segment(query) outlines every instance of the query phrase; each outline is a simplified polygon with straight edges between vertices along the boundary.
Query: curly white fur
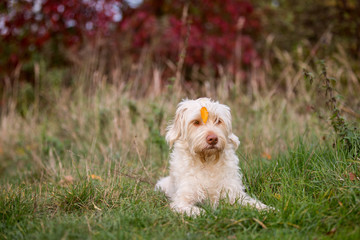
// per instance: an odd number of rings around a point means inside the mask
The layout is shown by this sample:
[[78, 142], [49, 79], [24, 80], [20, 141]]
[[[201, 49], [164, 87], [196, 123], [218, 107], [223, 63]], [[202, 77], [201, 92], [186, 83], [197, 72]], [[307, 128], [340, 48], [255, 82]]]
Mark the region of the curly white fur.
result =
[[[196, 100], [184, 100], [178, 105], [175, 117], [171, 125], [167, 129], [166, 139], [168, 143], [173, 149], [170, 158], [170, 175], [159, 180], [156, 185], [155, 189], [163, 191], [171, 201], [170, 206], [174, 211], [191, 215], [198, 215], [202, 210], [194, 204], [209, 199], [215, 207], [221, 198], [227, 198], [231, 204], [237, 203], [254, 207], [260, 210], [269, 208], [258, 200], [252, 198], [245, 192], [245, 188], [241, 180], [242, 176], [238, 164], [239, 160], [235, 153], [235, 151], [240, 143], [237, 137], [232, 132], [230, 107], [211, 100], [207, 98], [201, 98]], [[202, 119], [200, 113], [201, 107], [206, 107], [209, 115], [206, 125]], [[209, 135], [217, 137], [218, 141], [214, 144], [210, 144], [207, 140]]]

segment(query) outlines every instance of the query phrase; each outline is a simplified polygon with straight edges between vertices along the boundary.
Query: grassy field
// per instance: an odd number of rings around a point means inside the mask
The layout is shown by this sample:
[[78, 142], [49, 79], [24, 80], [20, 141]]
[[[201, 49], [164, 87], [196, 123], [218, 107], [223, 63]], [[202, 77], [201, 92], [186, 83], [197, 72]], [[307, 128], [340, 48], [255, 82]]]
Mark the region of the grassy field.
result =
[[[200, 89], [196, 92], [175, 94], [170, 88], [157, 95], [146, 94], [143, 98], [134, 97], [135, 87], [104, 83], [100, 74], [92, 72], [91, 79], [94, 85], [83, 84], [82, 79], [86, 79], [90, 74], [78, 74], [79, 82], [70, 88], [56, 86], [63, 77], [61, 72], [41, 72], [41, 82], [33, 88], [23, 87], [12, 95], [1, 115], [0, 132], [0, 239], [267, 239], [360, 239], [360, 157], [337, 144], [331, 125], [311, 110], [309, 104], [321, 105], [322, 97], [317, 96], [315, 90], [309, 90], [304, 82], [298, 84], [299, 76], [289, 64], [284, 69], [282, 83], [289, 88], [296, 85], [301, 93], [295, 96], [288, 93], [292, 91], [276, 92], [276, 88], [250, 94], [237, 92], [230, 92], [225, 89], [229, 82], [223, 77], [217, 87], [208, 92]], [[233, 130], [242, 142], [237, 152], [249, 193], [278, 210], [274, 212], [258, 212], [252, 209], [221, 203], [217, 209], [213, 209], [206, 203], [202, 205], [206, 213], [196, 218], [178, 215], [169, 210], [169, 203], [164, 195], [153, 190], [158, 178], [167, 174], [169, 150], [163, 136], [167, 124], [174, 114], [177, 103], [185, 96], [191, 97], [210, 96], [231, 107], [233, 116]], [[347, 93], [352, 94], [357, 88], [348, 85]], [[334, 70], [331, 74], [337, 76], [338, 71]]]

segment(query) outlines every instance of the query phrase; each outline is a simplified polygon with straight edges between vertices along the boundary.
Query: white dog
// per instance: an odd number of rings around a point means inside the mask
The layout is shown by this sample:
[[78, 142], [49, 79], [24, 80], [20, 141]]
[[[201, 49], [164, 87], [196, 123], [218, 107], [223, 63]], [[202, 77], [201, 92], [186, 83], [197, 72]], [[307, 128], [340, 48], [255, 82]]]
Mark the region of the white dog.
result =
[[195, 100], [184, 100], [179, 103], [176, 113], [175, 118], [172, 123], [167, 129], [166, 139], [168, 143], [173, 149], [170, 159], [170, 176], [160, 179], [157, 183], [155, 189], [163, 191], [171, 201], [170, 206], [174, 211], [191, 215], [198, 215], [202, 210], [198, 207], [194, 205], [209, 198], [211, 202], [215, 207], [221, 198], [227, 198], [231, 204], [237, 203], [254, 207], [260, 209], [271, 209], [259, 201], [248, 196], [241, 179], [242, 177], [238, 164], [239, 160], [235, 153], [235, 151], [240, 143], [237, 136], [232, 133], [231, 116], [229, 107], [206, 98], [202, 98]]

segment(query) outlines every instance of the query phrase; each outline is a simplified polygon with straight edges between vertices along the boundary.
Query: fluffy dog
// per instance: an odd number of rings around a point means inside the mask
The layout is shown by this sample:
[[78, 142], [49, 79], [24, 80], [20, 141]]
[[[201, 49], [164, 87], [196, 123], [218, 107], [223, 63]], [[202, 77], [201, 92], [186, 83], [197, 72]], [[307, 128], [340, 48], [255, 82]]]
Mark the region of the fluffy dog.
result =
[[250, 197], [245, 191], [245, 187], [242, 182], [242, 177], [238, 164], [239, 160], [235, 153], [235, 151], [240, 143], [238, 138], [232, 132], [230, 107], [211, 100], [207, 98], [202, 98], [195, 100], [184, 100], [178, 104], [174, 121], [168, 126], [166, 137], [169, 146], [173, 148], [170, 158], [170, 175], [159, 180], [156, 185], [155, 189], [163, 191], [171, 201], [170, 207], [177, 212], [189, 215], [198, 215], [202, 210], [194, 204], [205, 201], [208, 198], [215, 207], [220, 199], [227, 198], [231, 204], [237, 203], [254, 207], [260, 210], [269, 208], [259, 201]]

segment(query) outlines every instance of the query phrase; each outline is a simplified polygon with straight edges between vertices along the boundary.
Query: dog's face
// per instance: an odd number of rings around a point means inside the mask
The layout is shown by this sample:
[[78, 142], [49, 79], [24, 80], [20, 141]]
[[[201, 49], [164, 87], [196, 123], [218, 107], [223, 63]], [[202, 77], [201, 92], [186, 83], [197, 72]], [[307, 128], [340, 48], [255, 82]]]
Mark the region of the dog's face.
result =
[[[170, 146], [171, 146], [177, 141], [182, 144], [182, 147], [188, 148], [192, 154], [201, 154], [210, 155], [224, 150], [228, 146], [232, 146], [235, 150], [239, 144], [239, 140], [232, 132], [230, 108], [225, 105], [212, 101], [207, 98], [201, 98], [196, 100], [185, 100], [179, 103], [173, 123], [167, 129], [166, 139]], [[201, 110], [204, 106], [208, 112], [208, 118], [206, 122], [201, 116]]]

